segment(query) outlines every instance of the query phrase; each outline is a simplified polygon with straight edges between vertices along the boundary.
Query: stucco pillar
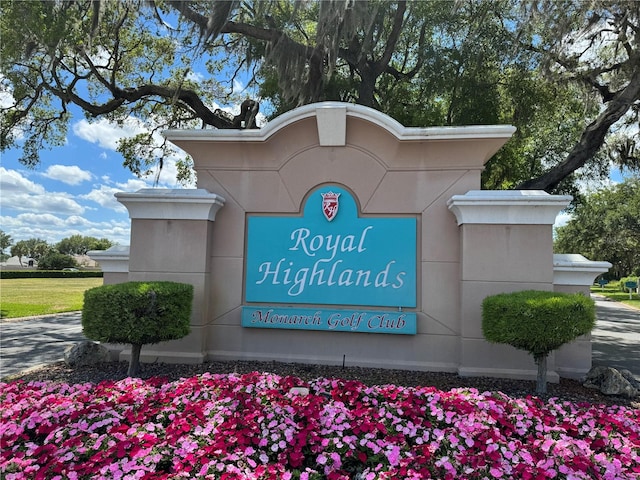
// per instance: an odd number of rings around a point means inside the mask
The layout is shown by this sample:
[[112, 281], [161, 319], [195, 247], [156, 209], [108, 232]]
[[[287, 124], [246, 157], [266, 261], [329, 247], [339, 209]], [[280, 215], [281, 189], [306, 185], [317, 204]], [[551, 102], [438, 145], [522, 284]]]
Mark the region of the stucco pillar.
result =
[[[211, 255], [210, 251], [213, 225], [217, 211], [225, 204], [225, 199], [204, 189], [143, 189], [133, 193], [117, 193], [115, 198], [128, 209], [131, 220], [131, 238], [128, 281], [164, 280], [192, 284], [194, 288], [194, 298], [190, 334], [183, 339], [142, 347], [141, 361], [154, 361], [190, 363], [199, 363], [203, 361], [206, 342], [205, 325], [207, 318]], [[127, 350], [120, 357], [127, 356]]]
[[113, 284], [126, 282], [128, 280], [129, 264], [129, 246], [125, 246], [115, 245], [106, 250], [95, 250], [87, 252], [88, 256], [99, 264], [103, 274], [103, 284]]
[[[554, 270], [554, 291], [568, 293], [582, 293], [589, 296], [591, 286], [598, 275], [607, 271], [611, 268], [612, 264], [608, 262], [596, 261], [591, 261], [578, 254], [555, 254], [553, 258]], [[557, 372], [563, 377], [580, 379], [589, 371], [592, 365], [592, 355], [591, 334], [587, 334], [558, 349], [555, 355]]]
[[603, 261], [592, 261], [579, 254], [553, 254], [554, 276], [554, 291], [560, 292], [573, 293], [580, 292], [590, 296], [590, 288], [597, 276], [608, 271], [613, 264]]
[[[460, 235], [460, 258], [461, 352], [458, 373], [464, 376], [496, 376], [506, 378], [535, 379], [537, 371], [533, 358], [526, 352], [518, 350], [508, 345], [487, 343], [482, 334], [482, 300], [488, 296], [501, 293], [525, 290], [553, 290], [553, 246], [552, 227], [558, 212], [568, 205], [571, 200], [571, 196], [553, 196], [541, 191], [471, 191], [464, 195], [454, 195], [448, 202], [448, 208], [456, 216]], [[559, 381], [552, 355], [548, 362], [548, 381]]]

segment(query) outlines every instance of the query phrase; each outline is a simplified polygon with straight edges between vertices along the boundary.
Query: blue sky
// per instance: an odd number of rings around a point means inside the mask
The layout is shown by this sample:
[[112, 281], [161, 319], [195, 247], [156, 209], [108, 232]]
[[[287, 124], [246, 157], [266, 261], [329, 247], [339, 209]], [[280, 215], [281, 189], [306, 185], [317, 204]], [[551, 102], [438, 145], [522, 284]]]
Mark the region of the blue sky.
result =
[[[125, 130], [105, 120], [99, 120], [89, 123], [81, 114], [76, 114], [70, 125], [66, 145], [41, 152], [41, 164], [34, 169], [27, 168], [18, 162], [20, 152], [16, 150], [3, 153], [0, 162], [0, 229], [9, 234], [14, 242], [37, 237], [53, 244], [74, 234], [109, 239], [121, 245], [129, 245], [130, 222], [126, 208], [115, 199], [114, 192], [133, 192], [143, 188], [153, 187], [154, 175], [142, 179], [137, 177], [122, 165], [123, 158], [115, 149], [119, 138], [137, 133], [135, 123]], [[175, 159], [181, 155], [177, 154], [165, 164], [157, 186], [163, 188], [183, 188], [176, 182]]]

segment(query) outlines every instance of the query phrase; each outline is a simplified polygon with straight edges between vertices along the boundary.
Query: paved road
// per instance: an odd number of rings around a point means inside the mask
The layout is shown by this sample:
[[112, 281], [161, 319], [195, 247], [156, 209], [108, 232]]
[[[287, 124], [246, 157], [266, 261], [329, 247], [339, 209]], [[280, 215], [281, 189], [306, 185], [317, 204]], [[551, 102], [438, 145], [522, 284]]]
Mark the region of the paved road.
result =
[[[79, 312], [52, 316], [41, 317], [25, 320], [0, 323], [0, 378], [17, 373], [31, 367], [62, 360], [64, 351], [67, 347], [85, 339], [82, 335]], [[604, 300], [595, 296], [598, 320], [592, 335], [593, 365], [604, 365], [620, 368], [626, 368], [640, 378], [640, 311], [620, 304]]]
[[62, 360], [65, 349], [69, 346], [86, 339], [82, 333], [80, 312], [38, 317], [16, 321], [3, 321], [0, 325], [0, 378], [17, 373], [23, 370], [33, 367]]
[[605, 300], [601, 297], [593, 297], [596, 301], [597, 317], [596, 327], [592, 332], [592, 365], [597, 366], [610, 366], [618, 369], [623, 368], [630, 370], [640, 380], [640, 310], [625, 306], [619, 303]]

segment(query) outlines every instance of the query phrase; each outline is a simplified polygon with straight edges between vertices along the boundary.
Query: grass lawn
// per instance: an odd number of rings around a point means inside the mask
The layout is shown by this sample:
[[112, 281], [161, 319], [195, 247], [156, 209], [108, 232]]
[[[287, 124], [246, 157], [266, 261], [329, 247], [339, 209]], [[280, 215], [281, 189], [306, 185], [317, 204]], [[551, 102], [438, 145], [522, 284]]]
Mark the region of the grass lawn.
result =
[[28, 316], [49, 314], [82, 310], [84, 290], [103, 285], [103, 278], [36, 278], [34, 279], [0, 279], [0, 318], [14, 318]]
[[617, 301], [636, 308], [640, 309], [640, 295], [633, 293], [631, 296], [631, 300], [628, 292], [623, 292], [619, 290], [617, 285], [613, 286], [605, 285], [603, 289], [599, 286], [591, 286], [591, 293], [602, 295], [612, 300]]

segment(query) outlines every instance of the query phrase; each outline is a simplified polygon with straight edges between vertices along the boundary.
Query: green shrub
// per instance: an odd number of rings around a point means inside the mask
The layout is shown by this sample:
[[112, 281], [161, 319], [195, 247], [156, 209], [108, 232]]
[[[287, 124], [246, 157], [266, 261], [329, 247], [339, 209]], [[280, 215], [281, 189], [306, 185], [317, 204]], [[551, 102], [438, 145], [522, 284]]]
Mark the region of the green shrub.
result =
[[132, 351], [129, 372], [130, 376], [138, 374], [141, 345], [182, 338], [189, 333], [193, 294], [193, 285], [180, 283], [158, 281], [156, 282], [128, 282], [110, 285], [105, 285], [87, 290], [84, 295], [84, 305], [82, 313], [83, 332], [88, 338], [98, 341], [112, 343], [127, 343], [132, 345]]
[[538, 368], [537, 392], [542, 393], [546, 392], [546, 359], [549, 353], [582, 335], [589, 333], [595, 325], [595, 304], [591, 299], [581, 294], [571, 294], [543, 291], [523, 291], [491, 296], [484, 299], [482, 306], [482, 329], [484, 337], [490, 342], [508, 344], [518, 349], [525, 350], [533, 356]]
[[65, 272], [58, 270], [48, 271], [50, 270], [29, 270], [26, 269], [22, 270], [0, 270], [0, 278], [5, 279], [37, 278], [96, 278], [103, 277], [103, 272], [98, 270], [89, 271]]
[[38, 270], [61, 270], [64, 268], [74, 268], [78, 267], [78, 263], [72, 256], [53, 251], [50, 251], [41, 258], [38, 262]]

